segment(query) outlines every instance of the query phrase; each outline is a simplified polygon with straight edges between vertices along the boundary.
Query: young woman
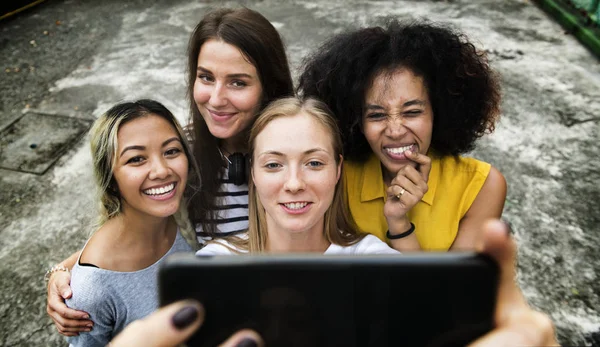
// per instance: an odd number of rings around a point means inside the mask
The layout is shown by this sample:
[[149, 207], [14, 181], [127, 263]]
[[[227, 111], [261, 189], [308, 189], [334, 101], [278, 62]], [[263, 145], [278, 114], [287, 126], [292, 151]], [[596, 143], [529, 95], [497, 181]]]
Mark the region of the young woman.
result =
[[314, 99], [285, 98], [272, 102], [256, 120], [250, 134], [251, 179], [250, 183], [250, 224], [247, 236], [210, 241], [197, 255], [266, 252], [278, 253], [301, 252], [311, 252], [334, 254], [398, 253], [376, 237], [358, 232], [348, 215], [343, 192], [342, 158], [342, 144], [336, 121], [324, 104]]
[[[217, 237], [239, 234], [248, 228], [248, 193], [246, 164], [248, 132], [257, 114], [271, 101], [281, 97], [293, 95], [293, 85], [284, 46], [279, 34], [269, 21], [258, 12], [245, 8], [235, 9], [219, 9], [206, 14], [199, 23], [190, 37], [188, 49], [188, 97], [192, 121], [189, 130], [193, 143], [193, 152], [202, 176], [202, 186], [200, 191], [191, 197], [188, 209], [190, 218], [196, 229], [199, 243]], [[74, 336], [84, 329], [89, 329], [94, 325], [85, 312], [68, 309], [63, 301], [70, 296], [69, 273], [60, 269], [71, 269], [77, 258], [78, 252], [53, 268], [48, 285], [48, 300], [47, 311], [60, 333], [66, 336]]]
[[[91, 130], [91, 150], [101, 210], [98, 228], [85, 245], [72, 271], [71, 287], [74, 295], [66, 301], [70, 307], [85, 310], [95, 322], [94, 330], [69, 339], [71, 346], [104, 346], [130, 322], [145, 317], [158, 307], [156, 275], [160, 264], [166, 256], [172, 253], [192, 250], [180, 232], [174, 216], [186, 207], [181, 204], [183, 197], [192, 191], [188, 185], [188, 171], [197, 179], [196, 171], [188, 148], [183, 131], [172, 114], [160, 103], [150, 100], [120, 103], [111, 108], [95, 122]], [[190, 241], [195, 243], [193, 232], [189, 231], [187, 235]]]
[[460, 155], [473, 149], [476, 140], [485, 133], [493, 131], [499, 112], [500, 95], [498, 82], [487, 62], [484, 53], [477, 51], [464, 35], [441, 26], [424, 23], [403, 24], [393, 20], [387, 28], [373, 27], [336, 35], [323, 45], [305, 64], [298, 90], [306, 96], [316, 97], [324, 101], [338, 118], [348, 160], [345, 168], [347, 196], [352, 216], [361, 230], [388, 240], [396, 250], [429, 250], [472, 249], [480, 236], [481, 225], [486, 218], [500, 218], [506, 195], [506, 183], [502, 174], [488, 163]]

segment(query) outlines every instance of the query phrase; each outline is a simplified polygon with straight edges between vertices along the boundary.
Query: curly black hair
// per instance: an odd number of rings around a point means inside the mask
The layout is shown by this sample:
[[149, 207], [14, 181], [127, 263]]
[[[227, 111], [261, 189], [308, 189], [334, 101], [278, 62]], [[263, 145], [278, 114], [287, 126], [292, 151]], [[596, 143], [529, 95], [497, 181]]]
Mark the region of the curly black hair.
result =
[[302, 73], [299, 79], [298, 94], [318, 98], [329, 106], [337, 117], [344, 142], [344, 153], [348, 159], [365, 160], [372, 151], [360, 130], [366, 93], [379, 73], [400, 68], [405, 68], [422, 77], [428, 92], [434, 116], [431, 147], [438, 156], [457, 155], [472, 150], [477, 139], [486, 133], [492, 132], [500, 112], [500, 88], [497, 76], [489, 66], [485, 52], [477, 50], [464, 34], [444, 25], [425, 22], [402, 23], [394, 19], [385, 27], [370, 27], [336, 35], [323, 44], [315, 53], [304, 60]]

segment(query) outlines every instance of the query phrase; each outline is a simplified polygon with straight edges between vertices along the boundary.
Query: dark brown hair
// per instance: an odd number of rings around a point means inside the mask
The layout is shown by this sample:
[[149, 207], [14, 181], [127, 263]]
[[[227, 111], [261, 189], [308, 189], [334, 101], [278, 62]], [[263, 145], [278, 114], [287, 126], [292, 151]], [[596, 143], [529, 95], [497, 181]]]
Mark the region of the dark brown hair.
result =
[[[270, 101], [282, 97], [294, 95], [293, 84], [283, 43], [279, 34], [270, 22], [258, 12], [245, 8], [237, 9], [219, 9], [206, 14], [197, 26], [191, 36], [188, 47], [188, 82], [187, 91], [189, 103], [193, 136], [193, 153], [199, 167], [202, 178], [202, 187], [199, 193], [194, 196], [190, 203], [189, 215], [193, 223], [202, 225], [202, 230], [209, 235], [215, 235], [215, 225], [210, 222], [216, 218], [215, 207], [215, 193], [219, 187], [219, 177], [223, 169], [223, 161], [218, 149], [218, 139], [211, 134], [196, 105], [193, 95], [194, 84], [197, 77], [197, 61], [202, 45], [210, 39], [216, 39], [237, 47], [248, 60], [256, 68], [262, 87], [263, 92], [260, 109], [264, 108]], [[246, 136], [250, 128], [244, 130]]]

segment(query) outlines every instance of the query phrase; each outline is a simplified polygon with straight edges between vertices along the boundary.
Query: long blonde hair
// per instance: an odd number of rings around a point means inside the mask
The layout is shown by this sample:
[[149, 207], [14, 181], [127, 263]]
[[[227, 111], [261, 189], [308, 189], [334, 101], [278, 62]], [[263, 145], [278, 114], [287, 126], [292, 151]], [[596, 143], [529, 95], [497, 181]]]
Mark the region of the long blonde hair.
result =
[[[335, 160], [338, 166], [342, 158], [342, 142], [338, 126], [335, 119], [325, 104], [313, 98], [300, 99], [293, 97], [276, 100], [271, 103], [257, 118], [250, 132], [249, 141], [249, 156], [253, 159], [256, 138], [270, 122], [278, 118], [296, 116], [302, 113], [308, 115], [324, 126], [331, 137]], [[336, 185], [332, 203], [325, 213], [324, 218], [324, 233], [326, 238], [330, 243], [343, 246], [347, 246], [355, 243], [362, 239], [366, 234], [360, 233], [350, 215], [346, 202], [343, 177], [343, 169]], [[237, 248], [252, 253], [263, 252], [266, 247], [268, 234], [265, 210], [256, 191], [255, 183], [250, 178], [249, 185], [249, 221], [248, 238], [232, 237], [226, 239]]]

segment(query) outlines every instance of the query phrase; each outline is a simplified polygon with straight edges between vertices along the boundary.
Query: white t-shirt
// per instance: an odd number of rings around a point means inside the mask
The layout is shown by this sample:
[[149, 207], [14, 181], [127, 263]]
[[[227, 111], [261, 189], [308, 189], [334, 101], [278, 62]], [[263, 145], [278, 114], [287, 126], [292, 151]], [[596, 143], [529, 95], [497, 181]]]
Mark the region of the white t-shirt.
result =
[[[400, 254], [400, 252], [392, 248], [375, 236], [369, 234], [360, 241], [350, 246], [343, 246], [331, 244], [323, 254], [330, 255], [338, 254], [341, 255], [354, 255], [377, 254]], [[196, 252], [196, 256], [219, 255], [233, 255], [238, 254], [232, 250], [235, 249], [242, 253], [246, 253], [246, 251], [239, 250], [230, 243], [223, 239], [219, 239], [206, 245], [206, 246]]]

